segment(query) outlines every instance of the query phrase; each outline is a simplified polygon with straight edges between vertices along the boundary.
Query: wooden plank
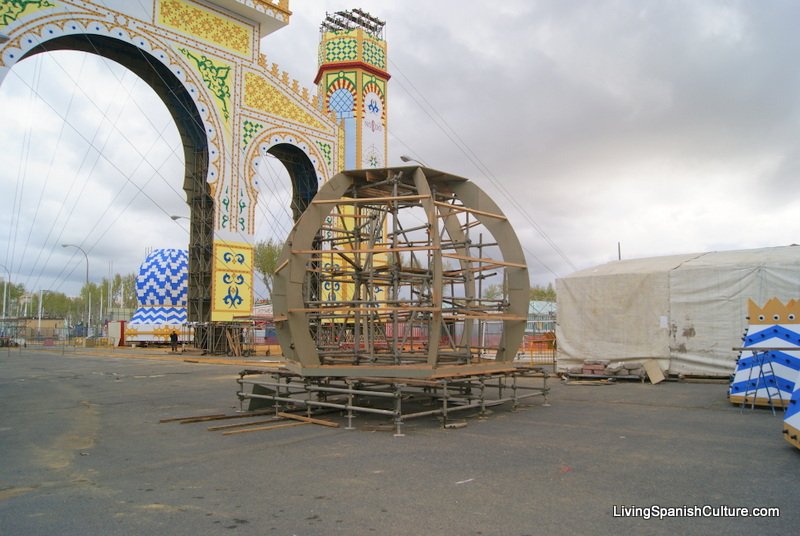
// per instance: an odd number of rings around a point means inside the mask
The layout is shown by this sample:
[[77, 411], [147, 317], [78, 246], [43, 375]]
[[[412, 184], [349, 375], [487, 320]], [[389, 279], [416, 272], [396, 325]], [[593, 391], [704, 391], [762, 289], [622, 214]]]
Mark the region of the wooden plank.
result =
[[338, 428], [340, 425], [334, 422], [326, 420], [312, 418], [296, 414], [280, 412], [277, 415], [284, 418], [289, 419], [300, 421], [302, 422], [316, 424], [324, 426]]
[[492, 270], [497, 268], [501, 268], [502, 266], [498, 264], [483, 264], [476, 267], [471, 267], [465, 270], [460, 268], [456, 269], [443, 271], [443, 275], [457, 276], [459, 274], [465, 272], [478, 272]]
[[455, 211], [463, 212], [467, 212], [472, 214], [485, 216], [501, 220], [506, 220], [507, 218], [503, 215], [492, 213], [471, 208], [463, 206], [459, 206], [437, 201], [434, 201], [434, 205], [444, 208], [451, 209]]
[[289, 261], [288, 259], [282, 263], [275, 269], [275, 273], [279, 273], [282, 270], [288, 265]]
[[226, 329], [225, 332], [229, 347], [233, 356], [237, 357], [241, 357], [241, 349], [238, 341], [234, 337], [229, 330]]
[[401, 201], [417, 201], [425, 199], [430, 199], [430, 195], [409, 195], [405, 196], [390, 196], [382, 197], [360, 198], [345, 198], [325, 200], [313, 200], [311, 204], [351, 204], [374, 203], [392, 202]]
[[437, 246], [409, 246], [396, 248], [386, 247], [382, 247], [355, 249], [325, 250], [311, 249], [313, 250], [291, 250], [291, 254], [308, 254], [331, 255], [337, 255], [361, 253], [389, 253], [415, 251], [431, 251], [441, 249]]
[[239, 430], [235, 430], [224, 432], [223, 431], [223, 435], [231, 435], [254, 432], [271, 430], [305, 425], [311, 423], [303, 422], [293, 422], [289, 423], [285, 423], [253, 428], [248, 428]]
[[251, 412], [232, 415], [219, 414], [221, 415], [202, 416], [185, 418], [180, 421], [181, 424], [186, 424], [200, 422], [246, 418], [254, 416], [259, 416], [272, 413], [273, 410], [265, 410], [261, 411]]
[[485, 258], [471, 257], [462, 255], [442, 253], [442, 257], [450, 258], [467, 261], [474, 262], [480, 262], [500, 266], [504, 266], [520, 268], [526, 268], [526, 264], [517, 263], [513, 263], [489, 258]]
[[521, 321], [527, 321], [528, 317], [523, 315], [497, 314], [490, 313], [480, 314], [471, 313], [467, 313], [463, 315], [465, 319], [481, 319], [498, 320]]
[[332, 217], [336, 217], [344, 219], [367, 219], [373, 216], [366, 214], [347, 214], [332, 212], [328, 216]]
[[166, 423], [173, 422], [182, 421], [190, 419], [205, 418], [217, 418], [224, 417], [226, 414], [213, 414], [209, 415], [200, 416], [180, 417], [163, 419], [159, 420], [159, 423]]
[[415, 312], [442, 312], [442, 307], [415, 306], [399, 307], [381, 306], [372, 308], [368, 307], [353, 307], [349, 305], [334, 305], [326, 307], [304, 308], [288, 308], [288, 313], [330, 312], [348, 312], [371, 313], [404, 312], [408, 311]]
[[648, 376], [652, 384], [656, 384], [661, 382], [665, 380], [665, 376], [660, 366], [656, 360], [652, 359], [647, 359], [649, 360], [644, 360], [643, 365]]
[[271, 423], [273, 422], [285, 420], [285, 419], [277, 417], [272, 417], [272, 418], [265, 420], [254, 421], [246, 423], [237, 423], [224, 425], [212, 426], [207, 428], [208, 431], [215, 431], [247, 427], [252, 426]]

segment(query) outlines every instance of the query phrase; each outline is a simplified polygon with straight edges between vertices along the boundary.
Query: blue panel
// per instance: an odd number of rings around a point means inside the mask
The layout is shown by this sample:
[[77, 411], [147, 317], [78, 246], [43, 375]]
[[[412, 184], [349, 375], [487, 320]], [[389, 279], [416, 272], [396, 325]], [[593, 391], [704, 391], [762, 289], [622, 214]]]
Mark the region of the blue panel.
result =
[[355, 118], [344, 119], [345, 137], [345, 161], [344, 165], [345, 169], [357, 169], [356, 158], [356, 129]]
[[767, 340], [777, 338], [800, 346], [800, 334], [799, 334], [776, 324], [775, 326], [771, 326], [755, 333], [749, 333], [745, 338], [744, 346], [747, 347], [752, 346], [756, 344], [763, 343]]
[[[767, 356], [763, 359], [763, 364], [772, 363], [776, 363], [800, 372], [800, 358], [785, 352], [775, 351], [769, 351]], [[750, 368], [757, 363], [760, 358], [756, 356], [749, 355], [748, 357], [741, 357], [738, 362], [737, 370]], [[746, 350], [743, 354], [747, 352]]]
[[188, 251], [175, 249], [159, 249], [152, 252], [141, 265], [137, 279], [137, 298], [140, 306], [186, 307], [188, 298]]

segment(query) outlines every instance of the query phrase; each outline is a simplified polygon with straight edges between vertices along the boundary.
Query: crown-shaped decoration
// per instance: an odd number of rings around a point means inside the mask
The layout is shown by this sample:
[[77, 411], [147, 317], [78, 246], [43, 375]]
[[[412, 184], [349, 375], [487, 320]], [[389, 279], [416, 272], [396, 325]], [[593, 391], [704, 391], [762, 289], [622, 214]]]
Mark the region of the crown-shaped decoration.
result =
[[751, 299], [748, 300], [749, 324], [800, 324], [800, 301], [793, 299], [789, 300], [785, 305], [777, 298], [772, 298], [761, 308]]

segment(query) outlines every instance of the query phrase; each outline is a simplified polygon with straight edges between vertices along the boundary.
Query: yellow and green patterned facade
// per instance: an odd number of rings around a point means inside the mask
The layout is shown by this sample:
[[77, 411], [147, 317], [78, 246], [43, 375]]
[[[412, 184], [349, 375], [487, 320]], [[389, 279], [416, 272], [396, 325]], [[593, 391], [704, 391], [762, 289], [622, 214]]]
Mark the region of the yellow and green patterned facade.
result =
[[[251, 312], [253, 301], [253, 249], [258, 180], [265, 158], [278, 147], [294, 161], [302, 160], [308, 181], [322, 183], [344, 168], [344, 136], [337, 116], [325, 110], [325, 95], [313, 95], [260, 53], [260, 38], [287, 25], [291, 16], [288, 0], [229, 0], [207, 1], [179, 0], [0, 0], [0, 32], [9, 39], [0, 44], [0, 84], [16, 62], [46, 49], [66, 48], [89, 35], [95, 52], [132, 65], [149, 64], [165, 87], [179, 88], [183, 100], [162, 97], [175, 118], [191, 108], [186, 136], [179, 126], [185, 145], [194, 138], [199, 159], [194, 168], [202, 170], [201, 184], [213, 203], [213, 245], [205, 260], [206, 280], [211, 287], [207, 316], [190, 320], [228, 321]], [[348, 69], [344, 77], [358, 89], [358, 103], [363, 104], [364, 89], [381, 97], [381, 119], [385, 131], [385, 76], [377, 76], [364, 69]], [[366, 45], [376, 65], [385, 60], [385, 49], [357, 37], [362, 56]], [[192, 170], [188, 169], [184, 185], [188, 199], [193, 195], [187, 187]], [[385, 156], [385, 141], [378, 152]], [[193, 227], [197, 215], [192, 207]]]
[[319, 68], [316, 80], [319, 94], [325, 97], [324, 108], [336, 115], [344, 124], [343, 169], [358, 169], [382, 167], [387, 166], [387, 83], [390, 77], [387, 71], [387, 46], [384, 40], [361, 28], [348, 30], [323, 31], [319, 47]]

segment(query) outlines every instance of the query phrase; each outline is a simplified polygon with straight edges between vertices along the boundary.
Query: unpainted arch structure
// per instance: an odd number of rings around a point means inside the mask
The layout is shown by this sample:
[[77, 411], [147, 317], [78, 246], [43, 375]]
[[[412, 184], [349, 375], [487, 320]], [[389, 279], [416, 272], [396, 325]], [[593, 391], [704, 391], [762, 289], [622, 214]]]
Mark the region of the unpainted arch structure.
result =
[[188, 318], [193, 322], [226, 321], [252, 311], [253, 245], [259, 160], [269, 154], [285, 163], [293, 183], [292, 208], [297, 218], [322, 183], [340, 169], [343, 156], [343, 136], [335, 116], [323, 111], [320, 100], [303, 88], [260, 53], [260, 38], [287, 25], [291, 14], [287, 0], [146, 0], [142, 1], [106, 0], [99, 2], [76, 0], [0, 0], [0, 32], [9, 38], [0, 44], [0, 84], [15, 63], [36, 54], [56, 50], [77, 50], [111, 58], [137, 74], [161, 97], [176, 123], [182, 139], [186, 168], [183, 186], [191, 214]]

